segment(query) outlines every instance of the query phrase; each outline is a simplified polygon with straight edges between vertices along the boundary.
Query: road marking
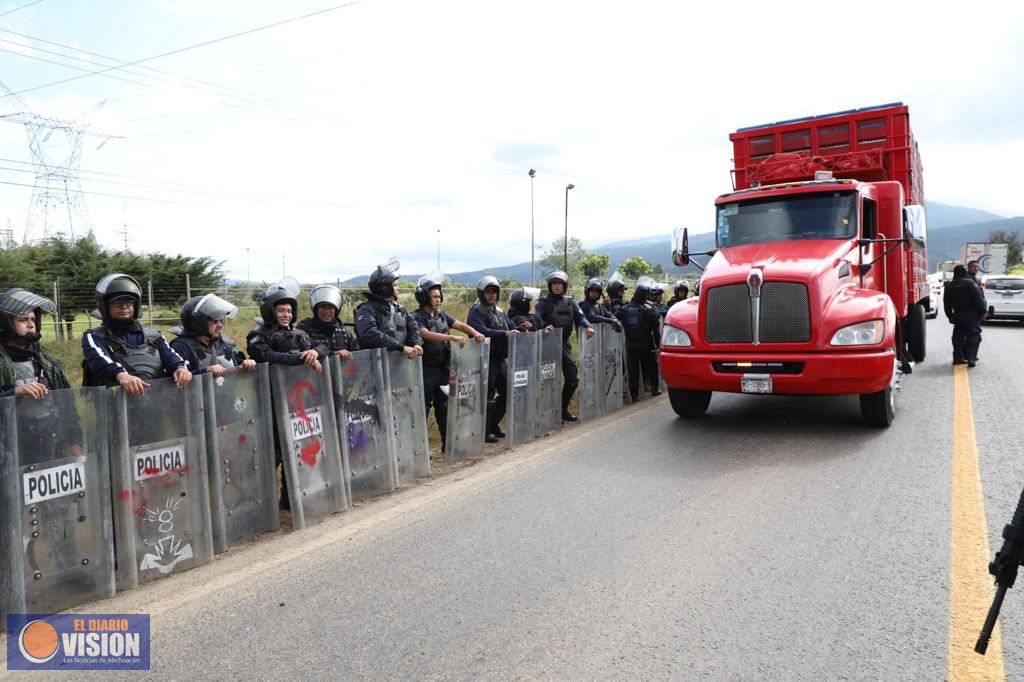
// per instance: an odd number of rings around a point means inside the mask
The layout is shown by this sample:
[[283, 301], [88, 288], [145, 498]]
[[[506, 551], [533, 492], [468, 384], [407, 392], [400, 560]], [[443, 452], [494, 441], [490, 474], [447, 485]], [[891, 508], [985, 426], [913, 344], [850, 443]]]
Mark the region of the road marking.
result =
[[954, 406], [951, 517], [950, 596], [948, 654], [949, 680], [1005, 680], [1005, 673], [1000, 628], [997, 623], [985, 657], [972, 651], [994, 594], [993, 580], [986, 569], [991, 558], [984, 507], [968, 375], [965, 366], [956, 366], [954, 370]]

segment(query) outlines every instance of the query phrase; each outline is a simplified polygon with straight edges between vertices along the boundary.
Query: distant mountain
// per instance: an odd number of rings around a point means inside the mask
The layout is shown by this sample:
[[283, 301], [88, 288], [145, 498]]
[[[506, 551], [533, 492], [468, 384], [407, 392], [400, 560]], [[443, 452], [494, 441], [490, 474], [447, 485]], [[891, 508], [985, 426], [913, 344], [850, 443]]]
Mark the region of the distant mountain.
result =
[[[962, 244], [968, 242], [984, 242], [992, 230], [1017, 230], [1024, 234], [1024, 217], [1006, 218], [981, 210], [932, 202], [927, 203], [929, 238], [928, 250], [929, 270], [933, 271], [938, 261], [958, 259]], [[670, 279], [678, 277], [694, 277], [698, 270], [692, 266], [682, 270], [671, 263], [670, 245], [671, 235], [665, 234], [611, 242], [587, 247], [588, 251], [610, 257], [612, 271], [630, 256], [639, 256], [653, 265], [661, 265]], [[464, 284], [475, 284], [484, 274], [524, 282], [530, 279], [530, 262], [520, 263], [451, 274], [452, 281]], [[689, 247], [692, 252], [711, 250], [714, 246], [714, 235], [710, 232], [689, 235]], [[363, 285], [367, 280], [366, 275], [348, 280], [343, 284], [350, 286]], [[419, 275], [403, 276], [403, 280], [415, 282]], [[702, 263], [707, 261], [706, 257], [696, 257]], [[538, 267], [538, 276], [542, 273]]]

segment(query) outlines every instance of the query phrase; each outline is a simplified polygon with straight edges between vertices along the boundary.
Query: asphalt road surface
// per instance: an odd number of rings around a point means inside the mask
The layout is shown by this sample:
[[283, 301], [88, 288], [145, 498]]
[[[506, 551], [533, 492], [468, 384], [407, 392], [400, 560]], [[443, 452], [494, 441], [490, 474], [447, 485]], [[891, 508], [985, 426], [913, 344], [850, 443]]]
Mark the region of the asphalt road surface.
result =
[[80, 610], [152, 613], [153, 670], [159, 678], [513, 679], [964, 679], [1024, 679], [1024, 587], [1010, 591], [1003, 609], [1002, 633], [984, 660], [971, 651], [993, 588], [985, 567], [1024, 485], [1024, 325], [987, 326], [977, 369], [950, 367], [949, 327], [943, 318], [929, 322], [929, 358], [904, 380], [894, 427], [882, 430], [861, 425], [857, 398], [806, 398], [715, 395], [705, 419], [678, 420], [664, 398], [628, 408], [598, 424], [573, 426], [552, 437], [330, 518], [301, 533], [285, 533], [228, 553], [212, 564]]

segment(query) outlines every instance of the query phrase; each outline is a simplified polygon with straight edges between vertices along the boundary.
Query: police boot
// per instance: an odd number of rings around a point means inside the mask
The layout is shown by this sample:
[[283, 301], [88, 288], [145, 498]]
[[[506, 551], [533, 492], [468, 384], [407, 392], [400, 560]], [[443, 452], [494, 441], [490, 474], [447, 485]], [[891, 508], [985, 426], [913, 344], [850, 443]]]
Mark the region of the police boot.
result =
[[487, 407], [485, 443], [494, 443], [498, 442], [498, 437], [494, 434], [495, 424], [495, 402], [489, 402]]

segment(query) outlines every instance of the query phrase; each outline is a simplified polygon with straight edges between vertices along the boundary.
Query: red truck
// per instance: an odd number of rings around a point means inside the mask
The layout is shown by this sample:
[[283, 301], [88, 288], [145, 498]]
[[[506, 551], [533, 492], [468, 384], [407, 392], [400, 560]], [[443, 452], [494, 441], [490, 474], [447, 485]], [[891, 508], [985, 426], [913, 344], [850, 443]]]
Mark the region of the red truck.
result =
[[716, 198], [715, 249], [698, 254], [689, 252], [687, 229], [673, 234], [672, 257], [677, 266], [689, 265], [692, 255], [710, 255], [700, 280], [698, 296], [672, 306], [662, 332], [660, 366], [674, 411], [683, 417], [704, 415], [714, 392], [798, 395], [859, 395], [863, 420], [870, 425], [889, 426], [895, 416], [895, 398], [902, 376], [925, 358], [925, 316], [930, 303], [927, 281], [926, 228], [920, 156], [910, 128], [908, 107], [898, 103], [744, 128], [730, 135], [734, 150], [734, 190]]

